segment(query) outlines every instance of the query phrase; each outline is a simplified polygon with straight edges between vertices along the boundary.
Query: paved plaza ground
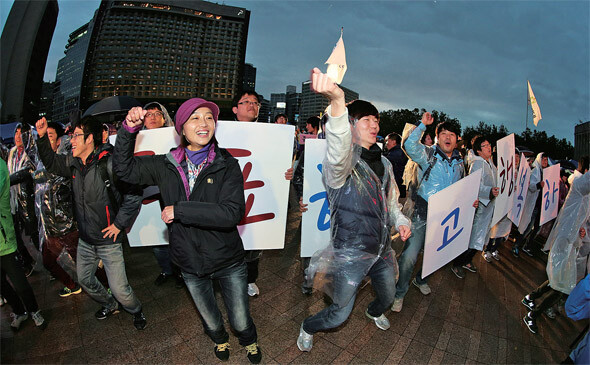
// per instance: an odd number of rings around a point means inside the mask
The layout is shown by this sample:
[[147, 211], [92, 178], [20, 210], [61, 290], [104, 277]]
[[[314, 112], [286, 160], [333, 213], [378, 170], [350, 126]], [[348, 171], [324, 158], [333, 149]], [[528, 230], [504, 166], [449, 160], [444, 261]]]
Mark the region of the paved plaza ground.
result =
[[[359, 293], [351, 318], [336, 330], [315, 335], [313, 350], [309, 353], [301, 353], [295, 344], [302, 320], [325, 306], [322, 294], [318, 292], [309, 297], [302, 295], [300, 288], [302, 279], [298, 228], [301, 214], [290, 212], [284, 249], [264, 252], [260, 265], [260, 296], [250, 299], [252, 316], [257, 327], [264, 363], [346, 364], [351, 363], [377, 364], [504, 363], [559, 363], [568, 355], [570, 345], [588, 322], [573, 322], [560, 312], [554, 320], [542, 316], [538, 322], [540, 334], [532, 335], [521, 320], [527, 310], [520, 302], [523, 296], [546, 280], [545, 267], [546, 256], [537, 251], [534, 257], [513, 257], [506, 242], [500, 250], [502, 261], [486, 263], [479, 254], [474, 260], [479, 273], [468, 273], [463, 280], [456, 278], [446, 266], [431, 276], [432, 295], [424, 296], [413, 286], [409, 290], [401, 313], [385, 312], [391, 323], [389, 331], [381, 331], [364, 316], [364, 310], [374, 296], [370, 285], [365, 285]], [[133, 327], [131, 315], [123, 312], [100, 322], [93, 317], [99, 306], [85, 294], [62, 298], [57, 295], [61, 285], [56, 281], [49, 281], [49, 274], [41, 268], [29, 278], [48, 326], [44, 331], [38, 330], [30, 319], [24, 322], [20, 331], [14, 334], [9, 327], [9, 306], [0, 308], [1, 323], [1, 363], [99, 363], [108, 364], [131, 363], [217, 363], [211, 340], [205, 335], [198, 314], [186, 289], [177, 289], [172, 281], [158, 287], [152, 283], [160, 271], [150, 248], [125, 248], [125, 255], [128, 278], [143, 306], [148, 323], [146, 330], [138, 331]], [[248, 363], [245, 352], [234, 336], [230, 336], [231, 350], [230, 363]], [[401, 246], [397, 241], [394, 246], [399, 255]]]

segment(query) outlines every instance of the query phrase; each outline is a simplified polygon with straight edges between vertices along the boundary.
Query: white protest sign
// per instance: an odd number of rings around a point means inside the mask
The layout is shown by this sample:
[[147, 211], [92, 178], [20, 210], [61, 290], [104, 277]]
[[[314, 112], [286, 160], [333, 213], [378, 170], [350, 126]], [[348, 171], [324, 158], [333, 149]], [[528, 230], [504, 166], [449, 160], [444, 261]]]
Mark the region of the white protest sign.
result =
[[306, 142], [304, 162], [305, 160], [305, 168], [303, 190], [303, 203], [308, 205], [308, 210], [302, 214], [301, 243], [301, 257], [310, 257], [318, 250], [325, 248], [328, 244], [330, 240], [330, 212], [327, 197], [327, 192], [322, 180], [322, 165], [326, 152], [326, 140], [322, 139], [308, 139]]
[[521, 154], [520, 159], [520, 164], [516, 184], [517, 184], [515, 193], [514, 194], [513, 206], [511, 211], [509, 215], [510, 220], [518, 227], [523, 214], [524, 206], [526, 201], [530, 179], [531, 171], [528, 165], [527, 159], [524, 154]]
[[279, 249], [284, 247], [285, 231], [290, 181], [286, 180], [284, 174], [291, 166], [293, 150], [295, 126], [287, 125], [261, 123], [218, 121], [216, 131], [216, 137], [219, 142], [220, 147], [226, 148], [239, 161], [244, 177], [244, 190], [246, 202], [246, 213], [238, 228], [246, 250]]
[[477, 200], [482, 170], [480, 169], [441, 191], [429, 197], [428, 202], [428, 210], [422, 273], [423, 278], [429, 275], [448, 263], [462, 253], [468, 248], [475, 211], [472, 204]]
[[[239, 161], [245, 180], [246, 215], [238, 227], [245, 249], [274, 249], [283, 248], [287, 210], [289, 182], [284, 177], [285, 171], [291, 167], [294, 127], [285, 125], [223, 121], [218, 121], [216, 129], [216, 138], [219, 142], [220, 147], [226, 148]], [[147, 204], [144, 195], [144, 203], [128, 235], [130, 246], [135, 247], [167, 244], [167, 229], [161, 218], [161, 209], [157, 200]], [[135, 154], [164, 154], [179, 144], [179, 138], [173, 127], [138, 132]]]
[[495, 199], [494, 213], [492, 219], [491, 226], [493, 226], [503, 218], [512, 208], [514, 195], [516, 184], [514, 173], [515, 166], [514, 163], [514, 157], [515, 147], [514, 134], [511, 134], [497, 141], [497, 181], [500, 192]]
[[543, 178], [544, 184], [542, 194], [540, 224], [541, 225], [557, 217], [559, 197], [560, 164], [557, 164], [543, 169]]

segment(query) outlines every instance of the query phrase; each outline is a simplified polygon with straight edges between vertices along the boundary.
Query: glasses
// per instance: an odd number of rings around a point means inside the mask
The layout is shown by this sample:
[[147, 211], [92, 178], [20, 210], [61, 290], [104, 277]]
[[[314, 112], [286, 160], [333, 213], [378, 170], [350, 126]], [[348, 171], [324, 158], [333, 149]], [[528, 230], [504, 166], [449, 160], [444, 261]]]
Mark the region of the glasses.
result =
[[81, 136], [85, 136], [90, 134], [88, 133], [79, 133], [75, 134], [72, 134], [72, 138], [75, 139]]
[[489, 143], [485, 143], [487, 144], [481, 144], [482, 149], [484, 147], [491, 147], [491, 144]]
[[237, 105], [250, 105], [260, 107], [260, 103], [255, 101], [245, 100], [237, 103], [239, 104]]
[[146, 118], [154, 116], [155, 117], [159, 116], [163, 116], [163, 113], [161, 112], [149, 112], [145, 114], [145, 116]]

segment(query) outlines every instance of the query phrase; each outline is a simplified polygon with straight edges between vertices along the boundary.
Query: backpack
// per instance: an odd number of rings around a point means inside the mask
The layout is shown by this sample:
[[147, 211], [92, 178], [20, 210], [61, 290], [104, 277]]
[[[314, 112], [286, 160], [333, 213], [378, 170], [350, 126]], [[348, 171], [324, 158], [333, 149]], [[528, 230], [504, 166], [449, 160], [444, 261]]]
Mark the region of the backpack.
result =
[[118, 212], [119, 204], [114, 193], [115, 187], [113, 182], [115, 181], [112, 169], [112, 158], [107, 157], [99, 159], [98, 163], [98, 167], [101, 178], [104, 182], [107, 189], [107, 192], [111, 206], [115, 212]]

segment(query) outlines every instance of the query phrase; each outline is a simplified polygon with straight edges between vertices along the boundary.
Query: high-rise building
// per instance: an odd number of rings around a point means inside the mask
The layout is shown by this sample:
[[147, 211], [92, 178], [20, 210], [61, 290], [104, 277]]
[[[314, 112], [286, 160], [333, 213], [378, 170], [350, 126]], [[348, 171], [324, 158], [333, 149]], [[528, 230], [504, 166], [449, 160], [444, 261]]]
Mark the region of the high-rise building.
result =
[[[301, 103], [299, 120], [304, 121], [313, 116], [319, 116], [319, 114], [324, 112], [325, 108], [329, 105], [328, 99], [321, 95], [313, 92], [310, 87], [311, 81], [308, 80], [302, 83]], [[359, 94], [341, 85], [340, 88], [344, 91], [346, 103], [355, 100], [359, 98]]]
[[255, 90], [256, 84], [256, 69], [252, 64], [248, 63], [247, 62], [244, 66], [244, 74], [243, 79], [242, 90]]
[[300, 109], [301, 93], [296, 93], [296, 86], [288, 85], [286, 89], [286, 114], [290, 123], [296, 125], [300, 124], [301, 122], [299, 117]]
[[44, 117], [48, 120], [53, 120], [52, 116], [53, 114], [53, 96], [54, 94], [55, 82], [43, 82], [39, 109], [38, 118]]
[[270, 104], [270, 114], [271, 122], [273, 122], [276, 115], [281, 114], [285, 114], [286, 108], [286, 94], [284, 93], [271, 93]]
[[574, 135], [574, 158], [578, 159], [583, 156], [587, 156], [590, 155], [590, 121], [586, 121], [588, 122], [578, 124], [575, 126]]
[[56, 24], [59, 8], [56, 0], [20, 0], [14, 2], [7, 19], [0, 40], [0, 123], [22, 120], [28, 123], [35, 123], [38, 118], [43, 79], [49, 49]]
[[93, 22], [91, 21], [77, 29], [69, 35], [69, 39], [64, 51], [65, 55], [58, 63], [56, 75], [56, 83], [54, 91], [53, 120], [58, 122], [65, 123], [69, 122], [69, 116], [71, 112], [76, 111], [80, 109], [80, 93], [89, 41]]
[[221, 108], [230, 109], [233, 96], [242, 85], [250, 13], [247, 9], [197, 0], [174, 1], [170, 0], [103, 0], [96, 13], [86, 61], [81, 94], [81, 105], [85, 108], [97, 101], [112, 95], [126, 95], [131, 96], [143, 103], [154, 100], [162, 102], [173, 110], [182, 102], [192, 97], [198, 96], [218, 103]]
[[259, 110], [258, 122], [262, 122], [267, 123], [272, 122], [270, 110], [271, 110], [269, 100], [268, 100], [261, 96], [261, 100], [260, 102], [261, 104]]

